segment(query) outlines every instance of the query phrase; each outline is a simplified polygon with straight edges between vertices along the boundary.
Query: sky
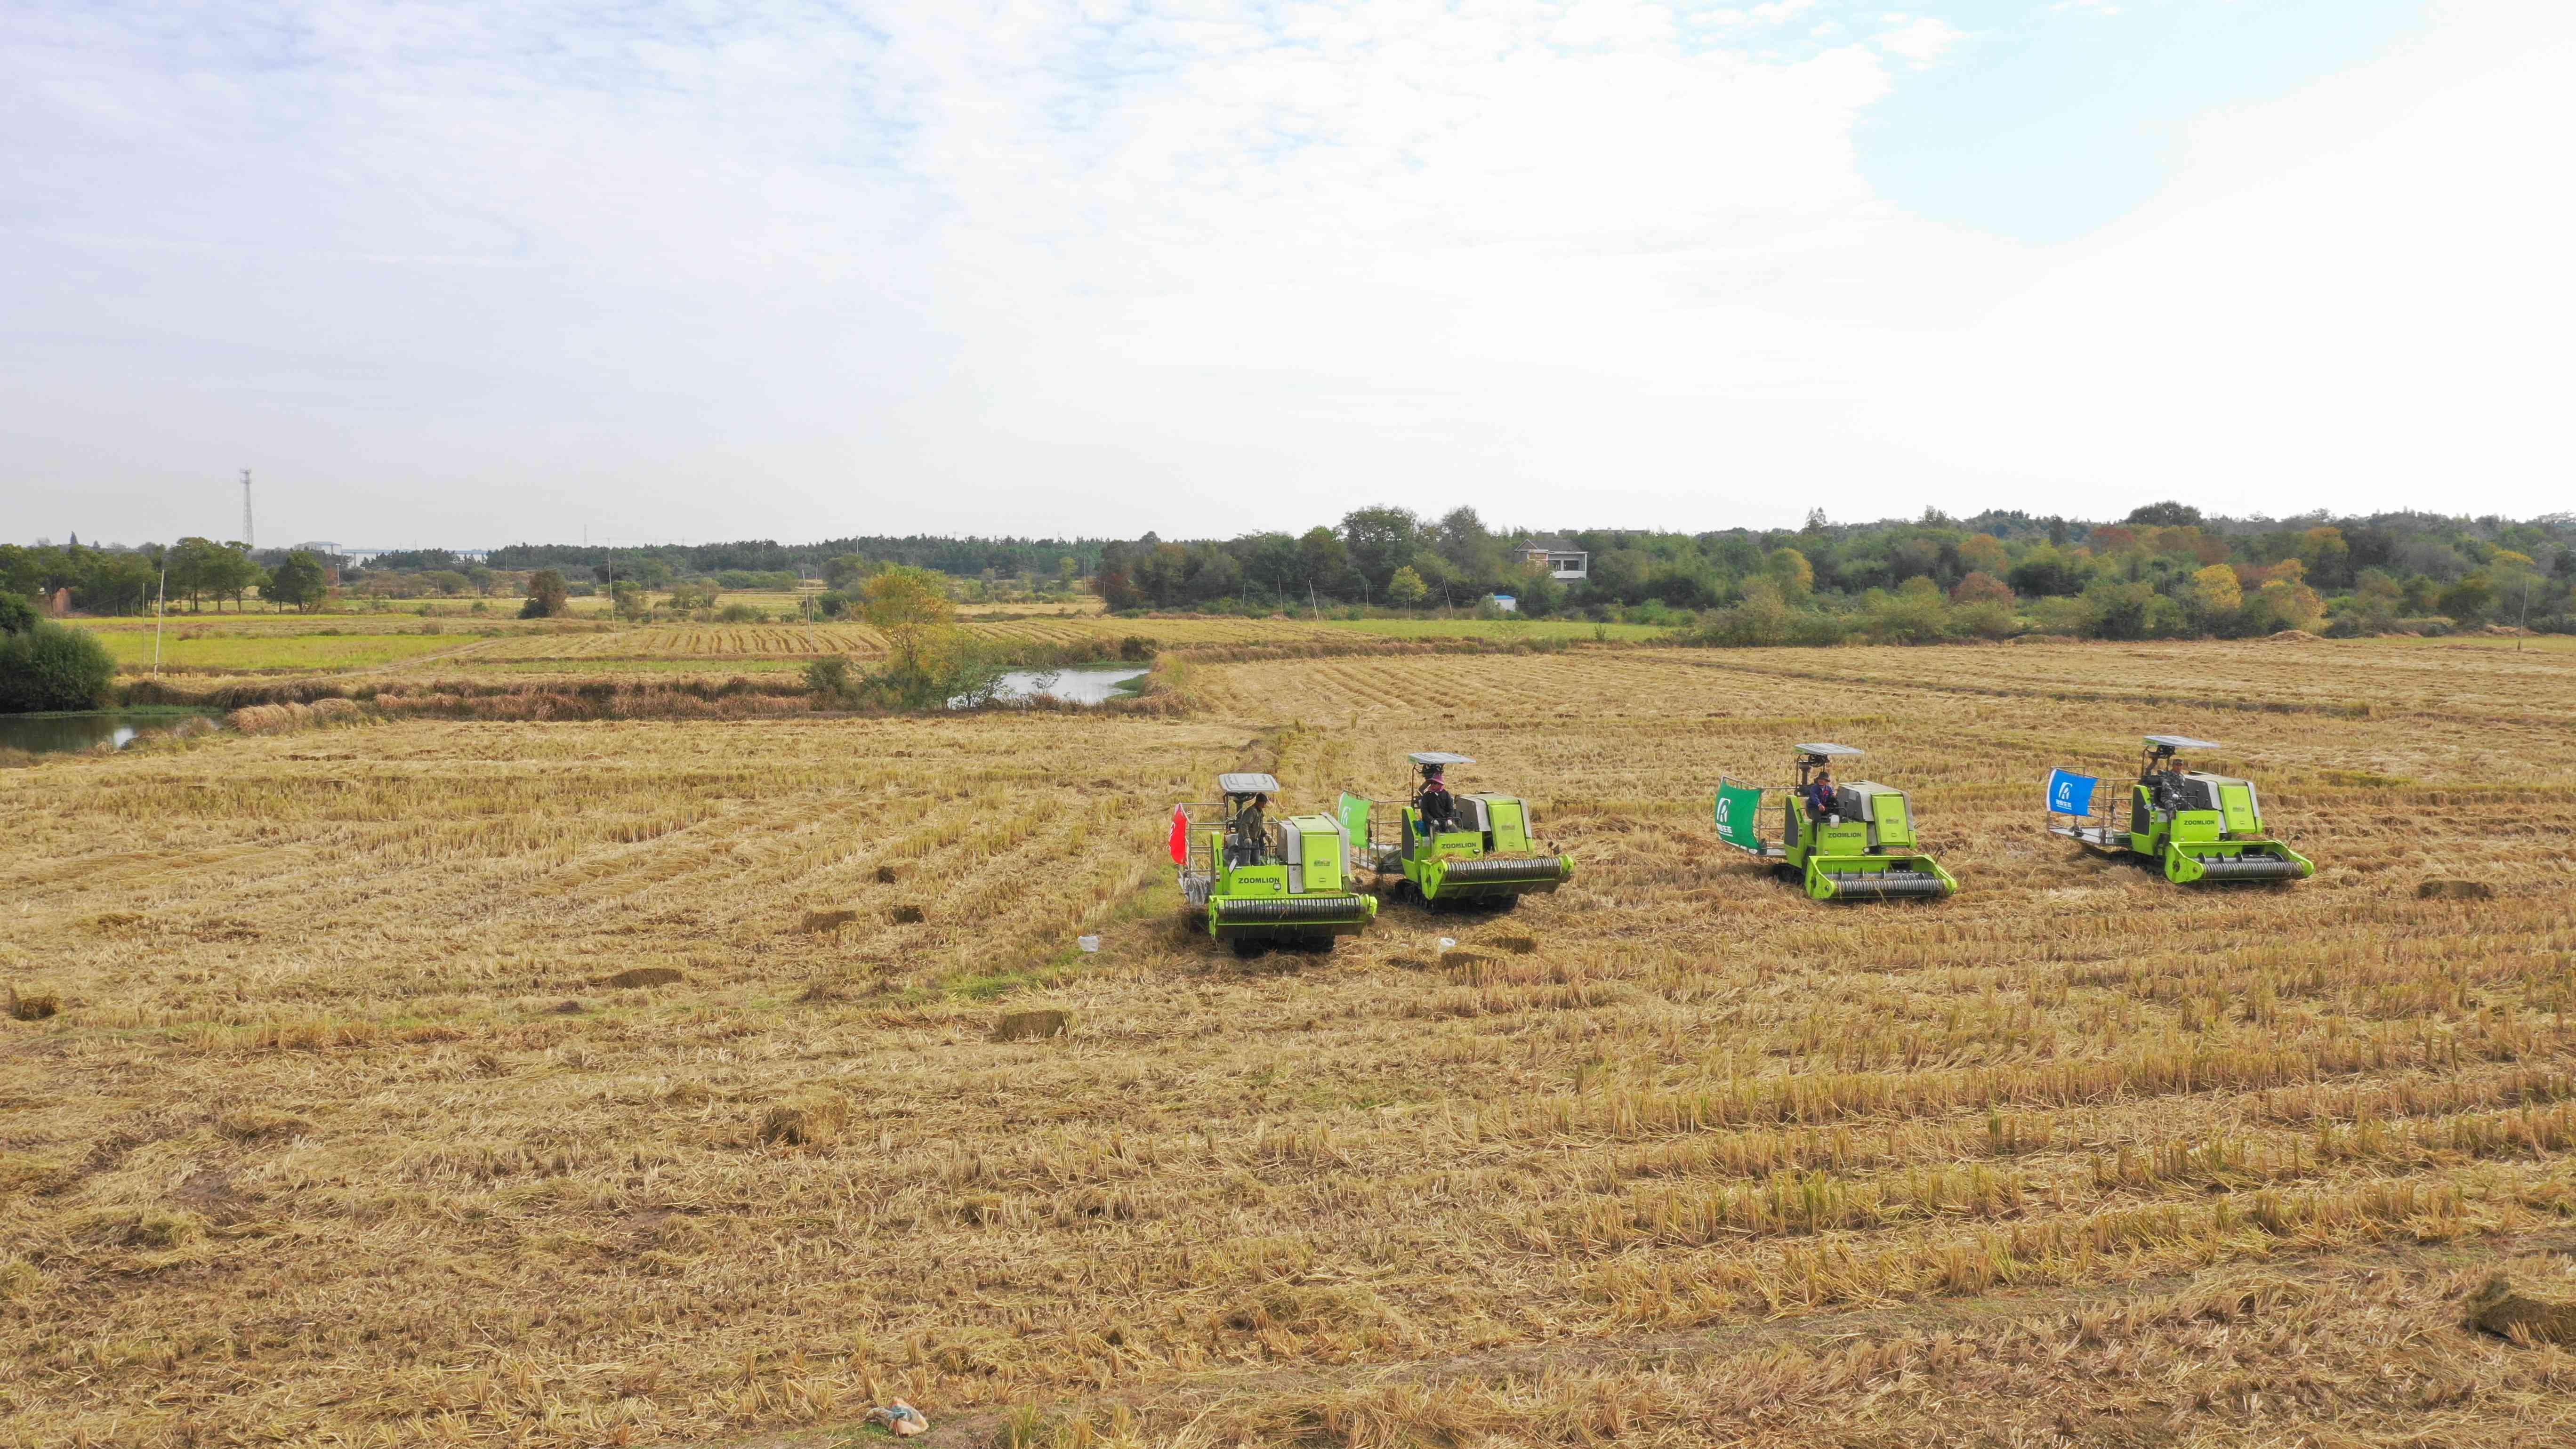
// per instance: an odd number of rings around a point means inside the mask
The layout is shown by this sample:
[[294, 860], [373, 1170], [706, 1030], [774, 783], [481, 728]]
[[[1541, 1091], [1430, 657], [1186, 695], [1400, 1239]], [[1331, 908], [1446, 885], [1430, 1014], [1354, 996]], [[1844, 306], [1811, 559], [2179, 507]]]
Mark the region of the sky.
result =
[[1711, 529], [2006, 508], [2104, 518], [2162, 497], [2239, 515], [2412, 508], [2525, 516], [2576, 508], [2571, 454], [2576, 6], [2557, 0], [1783, 0], [734, 0], [0, 4], [0, 541], [238, 536], [241, 468], [255, 471], [259, 542], [387, 547], [915, 533], [1202, 537], [1328, 522], [1356, 506], [1475, 507], [1493, 525]]

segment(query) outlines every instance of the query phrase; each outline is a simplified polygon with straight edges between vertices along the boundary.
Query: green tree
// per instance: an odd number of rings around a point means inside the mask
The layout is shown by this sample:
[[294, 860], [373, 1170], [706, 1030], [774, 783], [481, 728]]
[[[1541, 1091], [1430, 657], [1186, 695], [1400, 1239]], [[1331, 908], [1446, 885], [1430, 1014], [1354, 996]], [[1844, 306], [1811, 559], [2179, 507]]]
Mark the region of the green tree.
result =
[[2137, 526], [2170, 527], [2196, 526], [2203, 522], [2203, 516], [2199, 509], [2173, 501], [2161, 501], [2136, 508], [2124, 520], [2127, 524]]
[[1764, 560], [1764, 572], [1783, 600], [1793, 602], [1804, 599], [1812, 592], [1814, 584], [1814, 569], [1807, 556], [1796, 549], [1784, 547], [1771, 552]]
[[1351, 566], [1381, 597], [1397, 568], [1403, 566], [1415, 551], [1419, 526], [1415, 514], [1398, 507], [1374, 507], [1356, 510], [1346, 515], [1341, 522], [1342, 536]]
[[328, 593], [327, 574], [312, 552], [296, 549], [272, 571], [262, 594], [273, 603], [307, 612], [324, 600]]
[[2490, 576], [2485, 570], [2476, 570], [2469, 573], [2441, 594], [2439, 604], [2441, 613], [2463, 624], [2477, 624], [2485, 622], [2496, 601], [2497, 592]]
[[1949, 608], [1937, 584], [1928, 576], [1918, 574], [1904, 580], [1895, 591], [1872, 590], [1864, 605], [1865, 627], [1870, 637], [1877, 642], [1904, 644], [1936, 643], [1950, 632]]
[[887, 637], [886, 663], [868, 678], [868, 689], [882, 702], [902, 709], [940, 708], [957, 699], [976, 705], [987, 701], [1004, 669], [991, 652], [954, 624], [955, 611], [944, 575], [924, 568], [897, 565], [876, 573], [862, 586], [862, 617]]
[[525, 600], [519, 616], [524, 619], [560, 617], [569, 612], [568, 587], [562, 574], [557, 569], [539, 569], [530, 576]]
[[0, 595], [0, 713], [92, 709], [108, 703], [115, 672], [113, 657], [90, 633], [41, 618], [32, 606], [13, 595]]
[[239, 556], [226, 546], [202, 537], [188, 536], [179, 540], [168, 552], [169, 588], [173, 593], [187, 598], [192, 612], [198, 609], [202, 598], [210, 595], [219, 599], [225, 594], [233, 576], [233, 564]]
[[1493, 537], [1473, 508], [1463, 506], [1452, 510], [1426, 531], [1439, 555], [1451, 565], [1461, 582], [1473, 584], [1494, 578], [1502, 569], [1502, 546]]
[[1398, 568], [1391, 577], [1388, 587], [1388, 597], [1401, 607], [1411, 608], [1419, 605], [1429, 592], [1428, 586], [1418, 571], [1409, 564]]

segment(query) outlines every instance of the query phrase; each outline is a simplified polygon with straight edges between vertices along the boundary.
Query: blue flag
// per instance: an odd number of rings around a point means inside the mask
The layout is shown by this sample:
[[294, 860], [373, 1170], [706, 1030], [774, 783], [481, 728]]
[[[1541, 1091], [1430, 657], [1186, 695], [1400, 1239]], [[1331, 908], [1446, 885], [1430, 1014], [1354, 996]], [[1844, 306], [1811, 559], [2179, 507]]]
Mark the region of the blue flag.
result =
[[2052, 771], [2048, 784], [2048, 810], [2052, 813], [2085, 816], [2092, 815], [2092, 798], [2098, 782], [2095, 778], [2077, 775], [2060, 768]]

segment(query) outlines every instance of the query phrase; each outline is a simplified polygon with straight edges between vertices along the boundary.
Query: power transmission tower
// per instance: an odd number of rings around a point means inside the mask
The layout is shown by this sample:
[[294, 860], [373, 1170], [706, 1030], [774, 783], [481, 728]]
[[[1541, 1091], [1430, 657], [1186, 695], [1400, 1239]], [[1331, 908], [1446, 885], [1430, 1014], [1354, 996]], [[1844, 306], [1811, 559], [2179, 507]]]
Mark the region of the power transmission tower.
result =
[[250, 470], [244, 468], [241, 473], [241, 482], [243, 494], [242, 540], [246, 550], [255, 549], [254, 527], [252, 503], [252, 475]]

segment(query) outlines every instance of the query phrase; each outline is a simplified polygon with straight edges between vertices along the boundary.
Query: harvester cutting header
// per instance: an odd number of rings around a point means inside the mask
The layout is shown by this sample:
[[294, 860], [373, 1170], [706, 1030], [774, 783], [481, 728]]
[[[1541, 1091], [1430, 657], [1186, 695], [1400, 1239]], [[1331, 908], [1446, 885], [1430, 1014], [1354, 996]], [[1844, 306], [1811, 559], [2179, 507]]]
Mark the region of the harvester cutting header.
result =
[[2127, 828], [2118, 827], [2108, 792], [2099, 792], [2100, 780], [2060, 768], [2052, 772], [2047, 786], [2050, 829], [2096, 852], [2155, 862], [2171, 883], [2296, 881], [2313, 875], [2313, 864], [2265, 831], [2256, 787], [2247, 779], [2175, 769], [2174, 756], [2181, 751], [2219, 748], [2215, 743], [2184, 735], [2145, 735], [2137, 781], [2130, 790]]
[[1776, 844], [1762, 840], [1758, 822], [1762, 788], [1721, 778], [1713, 804], [1719, 839], [1772, 864], [1774, 871], [1799, 877], [1808, 896], [1819, 901], [1946, 897], [1959, 889], [1956, 880], [1917, 843], [1908, 796], [1902, 791], [1870, 781], [1839, 783], [1831, 778], [1834, 760], [1861, 757], [1863, 750], [1835, 743], [1796, 744], [1797, 787], [1783, 799], [1782, 840]]

